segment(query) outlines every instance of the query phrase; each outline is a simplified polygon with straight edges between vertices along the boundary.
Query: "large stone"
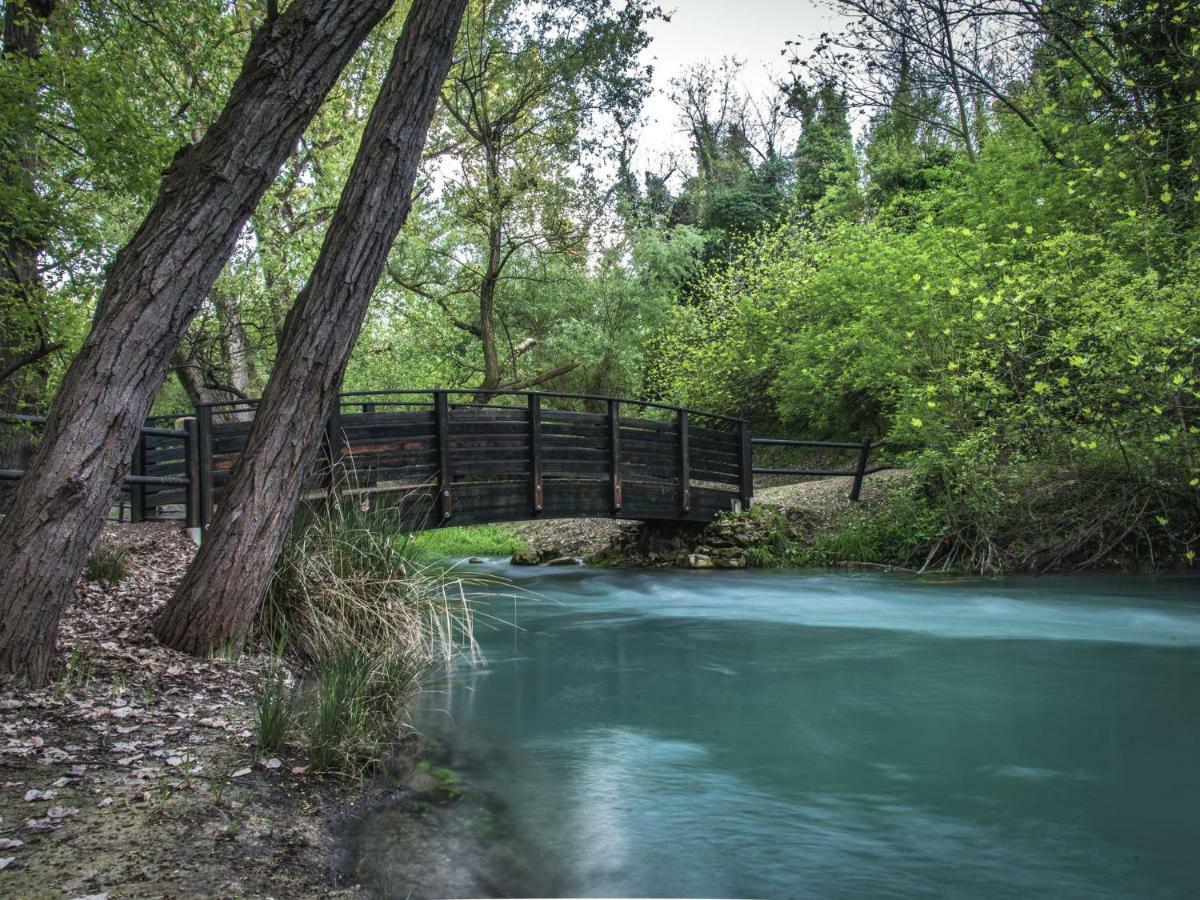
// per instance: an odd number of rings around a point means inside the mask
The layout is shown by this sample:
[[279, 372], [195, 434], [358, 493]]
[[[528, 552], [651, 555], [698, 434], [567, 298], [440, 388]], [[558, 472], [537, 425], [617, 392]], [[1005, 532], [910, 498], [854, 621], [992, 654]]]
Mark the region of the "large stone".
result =
[[539, 554], [535, 551], [526, 549], [519, 551], [513, 555], [510, 561], [512, 565], [531, 566], [535, 566], [539, 564], [540, 560]]
[[551, 559], [545, 564], [549, 566], [582, 566], [585, 564], [583, 558], [576, 556], [565, 556]]
[[706, 554], [694, 553], [687, 556], [687, 564], [689, 568], [698, 569], [711, 569], [717, 567], [712, 558]]

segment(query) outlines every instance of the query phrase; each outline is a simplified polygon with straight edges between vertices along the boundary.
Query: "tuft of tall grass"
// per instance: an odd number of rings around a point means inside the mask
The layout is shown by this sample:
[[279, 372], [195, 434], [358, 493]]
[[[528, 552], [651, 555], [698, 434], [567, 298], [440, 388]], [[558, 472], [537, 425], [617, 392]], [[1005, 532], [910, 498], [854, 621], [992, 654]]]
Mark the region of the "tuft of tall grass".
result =
[[97, 582], [106, 588], [123, 581], [128, 576], [127, 559], [128, 554], [125, 549], [101, 542], [93, 551], [89, 557], [85, 567], [85, 580]]
[[264, 675], [256, 701], [254, 713], [256, 737], [256, 750], [259, 756], [277, 753], [292, 741], [297, 724], [299, 694], [281, 663], [273, 661]]
[[[354, 498], [342, 498], [292, 531], [284, 547], [262, 610], [261, 629], [275, 640], [287, 639], [290, 651], [311, 675], [297, 697], [296, 720], [305, 733], [312, 770], [356, 775], [380, 762], [389, 745], [400, 733], [405, 712], [426, 671], [464, 655], [473, 660], [479, 652], [473, 636], [473, 611], [466, 578], [434, 561], [401, 531], [393, 513], [369, 511]], [[472, 588], [488, 579], [472, 574]]]

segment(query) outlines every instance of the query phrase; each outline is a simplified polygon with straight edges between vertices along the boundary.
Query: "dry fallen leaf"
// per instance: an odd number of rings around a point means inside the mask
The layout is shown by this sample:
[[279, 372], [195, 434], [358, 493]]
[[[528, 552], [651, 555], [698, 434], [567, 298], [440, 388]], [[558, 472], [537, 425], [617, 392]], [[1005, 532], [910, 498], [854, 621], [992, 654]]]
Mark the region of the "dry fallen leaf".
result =
[[245, 767], [237, 770], [233, 772], [230, 776], [232, 778], [239, 778], [251, 773], [252, 769], [249, 767]]
[[57, 791], [51, 790], [30, 789], [24, 795], [23, 799], [27, 802], [46, 800], [51, 800], [57, 795]]
[[262, 763], [263, 767], [272, 770], [280, 768], [282, 764], [278, 758], [270, 758]]
[[15, 857], [0, 857], [0, 870], [7, 868], [15, 859]]
[[23, 841], [15, 839], [4, 838], [0, 838], [0, 850], [7, 850], [19, 848], [24, 845]]

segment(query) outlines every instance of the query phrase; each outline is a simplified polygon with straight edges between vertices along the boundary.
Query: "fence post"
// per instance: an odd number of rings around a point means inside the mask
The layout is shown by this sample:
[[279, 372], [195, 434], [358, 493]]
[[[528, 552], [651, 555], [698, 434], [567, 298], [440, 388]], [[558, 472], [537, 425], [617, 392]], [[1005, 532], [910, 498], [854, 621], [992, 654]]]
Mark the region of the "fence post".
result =
[[335, 394], [335, 399], [325, 426], [324, 445], [328, 467], [326, 475], [327, 485], [331, 488], [335, 486], [337, 478], [337, 470], [341, 459], [343, 442], [342, 438], [340, 396]]
[[451, 492], [452, 475], [450, 465], [449, 409], [447, 391], [439, 388], [434, 391], [435, 428], [437, 437], [439, 482], [438, 483], [438, 496], [440, 517], [443, 522], [449, 520], [452, 514], [453, 498]]
[[850, 497], [850, 502], [858, 502], [860, 497], [860, 493], [870, 451], [872, 447], [872, 442], [870, 436], [865, 436], [860, 447]]
[[184, 430], [187, 435], [184, 440], [185, 469], [188, 481], [185, 491], [185, 527], [194, 540], [198, 538], [198, 533], [201, 526], [200, 513], [200, 480], [199, 447], [196, 417], [188, 417], [183, 420]]
[[608, 402], [608, 408], [610, 431], [610, 465], [612, 510], [617, 513], [622, 509], [623, 501], [623, 491], [621, 470], [620, 447], [619, 401], [611, 398]]
[[197, 454], [199, 473], [199, 505], [200, 509], [198, 526], [202, 532], [211, 524], [214, 502], [214, 494], [212, 452], [212, 406], [207, 404], [199, 404], [197, 410], [197, 438], [198, 450]]
[[[130, 523], [142, 523], [145, 519], [145, 484], [130, 484]], [[134, 447], [131, 468], [131, 474], [138, 476], [145, 476], [145, 435], [139, 430], [138, 437]]]
[[742, 420], [739, 424], [740, 503], [743, 511], [748, 511], [751, 506], [753, 494], [753, 468], [751, 436], [748, 422]]
[[681, 513], [685, 515], [691, 511], [690, 477], [689, 428], [688, 411], [680, 408], [677, 412], [677, 426], [679, 445], [679, 499]]
[[539, 393], [533, 392], [528, 395], [528, 413], [530, 432], [530, 467], [532, 512], [537, 515], [544, 511], [544, 494], [542, 448], [541, 399]]

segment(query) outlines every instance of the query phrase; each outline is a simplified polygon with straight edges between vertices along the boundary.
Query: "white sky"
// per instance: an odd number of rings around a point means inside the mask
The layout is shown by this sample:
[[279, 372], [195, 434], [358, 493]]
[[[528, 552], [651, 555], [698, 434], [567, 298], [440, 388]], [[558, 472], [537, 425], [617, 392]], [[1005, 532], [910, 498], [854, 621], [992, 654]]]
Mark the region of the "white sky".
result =
[[725, 56], [739, 57], [745, 63], [742, 73], [743, 84], [752, 94], [763, 95], [773, 84], [772, 74], [779, 76], [787, 72], [786, 58], [781, 55], [787, 40], [800, 40], [809, 47], [822, 32], [836, 29], [837, 21], [825, 6], [809, 0], [662, 0], [662, 5], [671, 15], [671, 22], [653, 22], [649, 30], [654, 39], [643, 59], [654, 66], [654, 93], [645, 106], [646, 117], [639, 148], [639, 163], [648, 164], [671, 150], [686, 150], [686, 141], [680, 136], [676, 113], [667, 97], [670, 80], [695, 63], [706, 60], [715, 63]]

